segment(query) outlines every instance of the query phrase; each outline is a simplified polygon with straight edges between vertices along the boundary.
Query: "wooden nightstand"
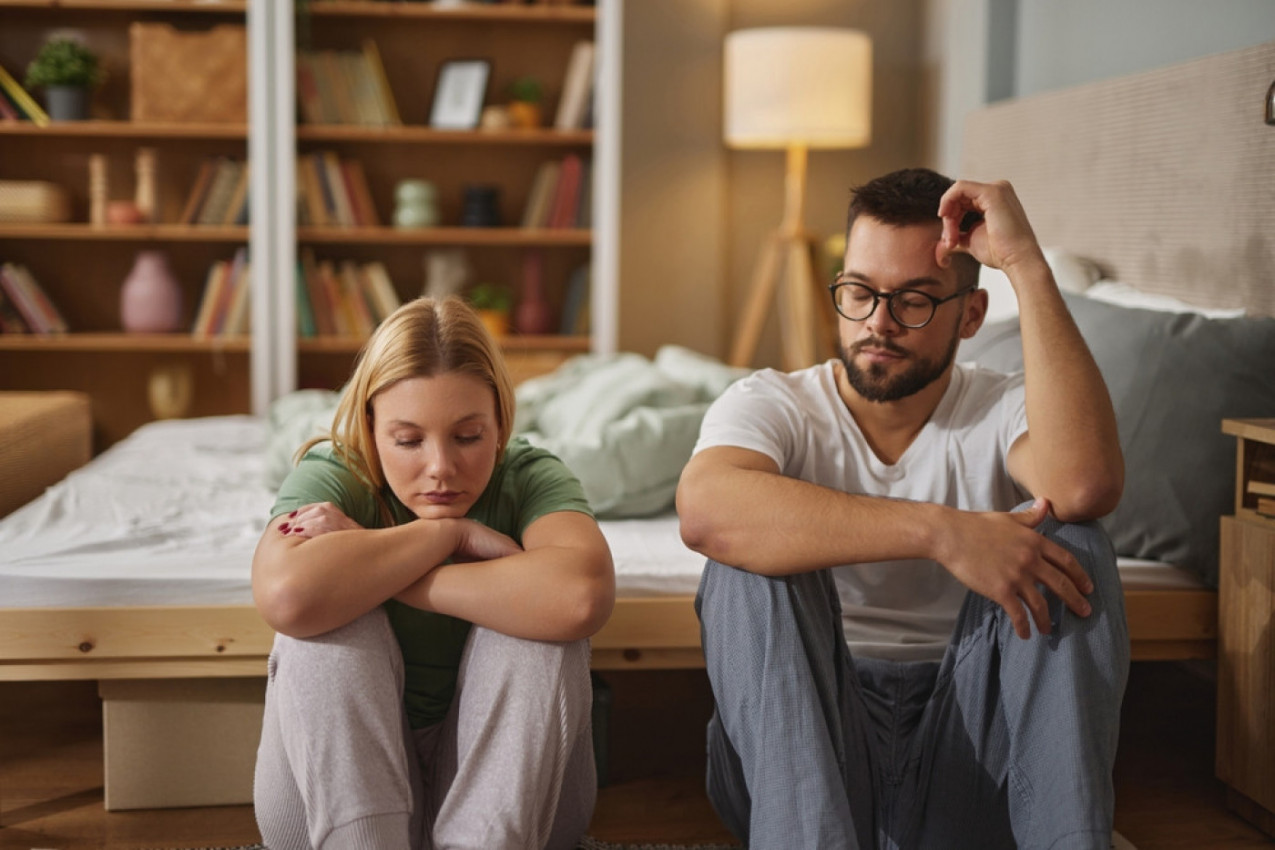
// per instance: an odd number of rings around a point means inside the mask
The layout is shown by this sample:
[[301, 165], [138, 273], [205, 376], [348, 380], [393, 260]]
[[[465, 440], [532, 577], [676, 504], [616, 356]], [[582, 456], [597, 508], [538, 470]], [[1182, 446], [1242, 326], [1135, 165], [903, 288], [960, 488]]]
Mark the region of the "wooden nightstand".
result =
[[1267, 833], [1275, 837], [1275, 615], [1275, 419], [1223, 420], [1222, 431], [1238, 437], [1235, 516], [1221, 518], [1219, 597], [1219, 656], [1216, 772], [1228, 787], [1228, 806]]

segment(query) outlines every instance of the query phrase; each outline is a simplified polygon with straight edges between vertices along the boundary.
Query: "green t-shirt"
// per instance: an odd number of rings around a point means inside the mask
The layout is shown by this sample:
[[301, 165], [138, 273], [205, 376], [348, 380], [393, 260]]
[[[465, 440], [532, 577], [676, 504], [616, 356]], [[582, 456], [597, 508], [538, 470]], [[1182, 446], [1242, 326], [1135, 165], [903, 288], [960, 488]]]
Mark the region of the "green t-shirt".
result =
[[[575, 511], [593, 516], [580, 484], [564, 464], [546, 450], [531, 447], [523, 438], [512, 438], [486, 489], [466, 516], [509, 536], [521, 544], [523, 531], [537, 518], [556, 511]], [[406, 678], [404, 700], [411, 728], [420, 729], [443, 720], [454, 695], [460, 659], [471, 623], [448, 616], [424, 611], [390, 599], [384, 604], [403, 654]], [[386, 486], [381, 492], [393, 515], [392, 523], [385, 522], [374, 492], [340, 461], [328, 442], [312, 448], [284, 480], [271, 513], [272, 518], [310, 504], [329, 501], [364, 528], [380, 528], [417, 519]]]

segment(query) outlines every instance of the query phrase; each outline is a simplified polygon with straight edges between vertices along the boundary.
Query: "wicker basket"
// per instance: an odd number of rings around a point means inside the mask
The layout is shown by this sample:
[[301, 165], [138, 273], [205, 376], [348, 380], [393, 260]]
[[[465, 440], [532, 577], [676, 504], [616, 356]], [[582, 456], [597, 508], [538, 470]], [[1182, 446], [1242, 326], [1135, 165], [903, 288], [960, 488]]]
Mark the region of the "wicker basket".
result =
[[67, 222], [70, 216], [68, 195], [64, 188], [56, 184], [42, 181], [26, 181], [0, 180], [0, 223], [10, 224], [15, 223], [41, 224]]
[[247, 91], [247, 49], [245, 28], [240, 25], [224, 25], [197, 32], [180, 31], [167, 24], [135, 23], [130, 28], [131, 92], [131, 114], [134, 121], [197, 123], [246, 123], [248, 110]]

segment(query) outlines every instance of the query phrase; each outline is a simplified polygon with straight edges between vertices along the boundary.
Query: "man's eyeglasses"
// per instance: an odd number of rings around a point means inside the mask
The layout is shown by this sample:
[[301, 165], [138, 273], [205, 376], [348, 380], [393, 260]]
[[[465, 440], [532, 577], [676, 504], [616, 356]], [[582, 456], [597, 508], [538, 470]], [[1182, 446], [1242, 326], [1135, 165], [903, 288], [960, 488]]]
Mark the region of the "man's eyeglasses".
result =
[[977, 284], [965, 287], [946, 297], [939, 298], [918, 290], [902, 289], [887, 293], [879, 292], [861, 283], [836, 281], [829, 286], [835, 310], [842, 316], [852, 321], [865, 321], [874, 314], [880, 300], [885, 300], [890, 314], [898, 324], [911, 329], [920, 329], [931, 322], [938, 307], [977, 288]]

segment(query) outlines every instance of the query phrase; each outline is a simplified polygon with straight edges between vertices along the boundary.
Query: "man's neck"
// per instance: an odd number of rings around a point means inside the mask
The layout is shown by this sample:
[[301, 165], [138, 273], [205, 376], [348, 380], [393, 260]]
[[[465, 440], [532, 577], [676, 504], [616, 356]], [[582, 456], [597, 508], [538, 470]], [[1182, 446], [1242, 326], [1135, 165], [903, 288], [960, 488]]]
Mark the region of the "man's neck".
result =
[[835, 367], [838, 388], [843, 402], [861, 430], [875, 455], [884, 463], [891, 465], [899, 460], [931, 417], [950, 385], [953, 366], [949, 366], [940, 377], [916, 393], [895, 401], [877, 402], [867, 400], [850, 384], [843, 365], [839, 363]]

